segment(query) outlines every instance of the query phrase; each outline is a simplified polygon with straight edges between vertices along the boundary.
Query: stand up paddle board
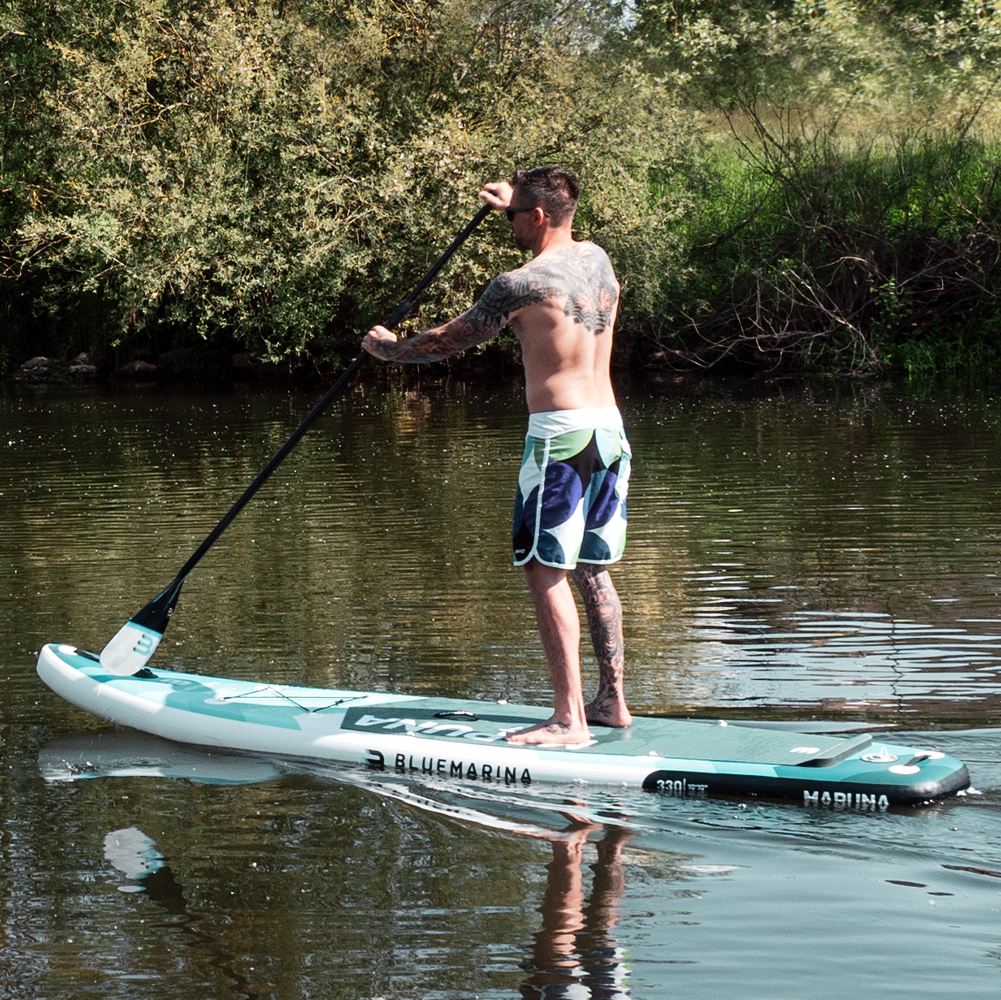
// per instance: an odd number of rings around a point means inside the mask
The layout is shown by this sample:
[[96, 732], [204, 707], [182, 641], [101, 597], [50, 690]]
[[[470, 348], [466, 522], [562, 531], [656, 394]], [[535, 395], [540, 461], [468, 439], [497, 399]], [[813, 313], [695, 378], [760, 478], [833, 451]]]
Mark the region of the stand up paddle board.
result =
[[554, 747], [523, 747], [506, 742], [503, 735], [549, 718], [550, 709], [490, 702], [323, 689], [259, 683], [145, 668], [133, 677], [108, 674], [95, 654], [64, 644], [49, 644], [41, 649], [36, 667], [43, 682], [68, 702], [107, 721], [181, 743], [277, 757], [364, 764], [370, 768], [519, 787], [540, 781], [576, 781], [633, 786], [674, 796], [754, 796], [798, 800], [806, 805], [877, 811], [898, 804], [917, 804], [961, 792], [971, 783], [962, 761], [945, 753], [875, 741], [869, 733], [849, 737], [763, 728], [735, 723], [637, 717], [626, 730], [594, 726], [586, 744]]

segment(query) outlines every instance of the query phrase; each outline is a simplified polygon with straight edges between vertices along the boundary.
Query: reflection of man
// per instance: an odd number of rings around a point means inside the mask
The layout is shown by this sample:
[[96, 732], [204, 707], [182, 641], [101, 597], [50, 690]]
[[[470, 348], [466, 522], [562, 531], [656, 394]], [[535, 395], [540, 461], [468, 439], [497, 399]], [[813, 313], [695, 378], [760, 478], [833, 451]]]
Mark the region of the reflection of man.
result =
[[619, 915], [619, 903], [626, 887], [621, 855], [623, 848], [634, 836], [623, 828], [611, 827], [598, 843], [591, 896], [585, 900], [582, 873], [583, 849], [590, 832], [601, 831], [602, 827], [571, 818], [572, 824], [563, 836], [552, 838], [553, 860], [548, 867], [547, 889], [541, 908], [543, 925], [535, 940], [530, 978], [520, 988], [524, 998], [589, 997], [593, 1000], [619, 1000], [630, 995], [628, 984], [629, 972], [623, 951], [612, 934]]
[[[579, 191], [576, 179], [559, 167], [516, 171], [512, 183], [489, 183], [479, 195], [492, 208], [506, 212], [517, 248], [534, 253], [532, 261], [493, 280], [475, 306], [453, 320], [401, 342], [385, 327], [374, 327], [363, 340], [362, 348], [382, 360], [415, 363], [436, 361], [493, 338], [510, 322], [521, 344], [530, 417], [515, 509], [514, 562], [525, 567], [554, 689], [554, 714], [544, 723], [507, 735], [511, 743], [570, 744], [589, 740], [588, 722], [620, 727], [632, 723], [624, 698], [621, 606], [606, 566], [620, 558], [624, 547], [630, 452], [610, 381], [609, 362], [620, 287], [605, 252], [592, 243], [574, 241], [571, 228]], [[566, 574], [570, 569], [582, 595], [600, 671], [598, 695], [585, 707], [579, 662], [580, 622]]]

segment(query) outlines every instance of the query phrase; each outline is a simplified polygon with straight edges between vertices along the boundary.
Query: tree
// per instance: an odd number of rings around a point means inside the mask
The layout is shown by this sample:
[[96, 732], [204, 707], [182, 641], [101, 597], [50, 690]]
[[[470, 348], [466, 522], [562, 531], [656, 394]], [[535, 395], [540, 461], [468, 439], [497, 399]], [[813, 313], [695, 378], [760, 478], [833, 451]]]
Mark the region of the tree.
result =
[[[475, 195], [482, 183], [522, 165], [558, 161], [581, 173], [587, 194], [579, 220], [588, 234], [601, 234], [611, 253], [666, 269], [670, 258], [649, 247], [649, 231], [668, 207], [651, 193], [650, 174], [668, 175], [689, 152], [693, 135], [634, 61], [609, 58], [620, 12], [615, 7], [523, 2], [482, 7], [467, 0], [419, 0], [404, 7], [385, 0], [367, 0], [332, 11], [309, 1], [240, 5], [211, 0], [194, 12], [159, 0], [131, 0], [80, 26], [64, 27], [43, 42], [51, 59], [37, 103], [49, 129], [44, 198], [25, 207], [7, 243], [8, 280], [38, 275], [30, 289], [37, 314], [79, 309], [86, 296], [100, 303], [102, 322], [88, 331], [90, 346], [147, 340], [154, 351], [198, 337], [242, 344], [264, 359], [353, 350], [358, 331], [400, 297], [476, 207]], [[476, 240], [425, 302], [423, 316], [465, 308], [492, 273], [517, 261], [503, 239]], [[641, 301], [648, 281], [638, 268], [631, 286]]]

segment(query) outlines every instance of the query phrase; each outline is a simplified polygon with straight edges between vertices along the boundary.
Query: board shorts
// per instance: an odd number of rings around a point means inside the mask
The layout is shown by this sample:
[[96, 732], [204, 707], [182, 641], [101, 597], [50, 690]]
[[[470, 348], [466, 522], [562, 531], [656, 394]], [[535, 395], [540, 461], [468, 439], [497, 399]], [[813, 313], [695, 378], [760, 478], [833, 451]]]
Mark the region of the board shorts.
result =
[[631, 452], [617, 407], [612, 408], [550, 411], [530, 415], [515, 503], [512, 536], [514, 566], [521, 566], [533, 559], [549, 567], [571, 569], [579, 563], [610, 564], [620, 559], [624, 549], [627, 523], [626, 508]]

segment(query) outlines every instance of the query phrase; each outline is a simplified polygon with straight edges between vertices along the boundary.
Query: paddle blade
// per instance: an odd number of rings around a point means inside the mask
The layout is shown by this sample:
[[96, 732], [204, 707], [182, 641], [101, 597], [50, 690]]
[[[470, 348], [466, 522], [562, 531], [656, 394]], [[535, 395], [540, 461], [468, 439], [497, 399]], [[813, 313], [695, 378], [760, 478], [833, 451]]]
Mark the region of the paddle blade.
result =
[[101, 666], [110, 673], [120, 676], [129, 676], [143, 669], [155, 651], [169, 623], [180, 594], [183, 578], [177, 578], [174, 582], [125, 624], [100, 653]]
[[152, 656], [162, 638], [162, 633], [129, 620], [100, 652], [100, 664], [108, 673], [120, 676], [131, 676], [143, 668]]

